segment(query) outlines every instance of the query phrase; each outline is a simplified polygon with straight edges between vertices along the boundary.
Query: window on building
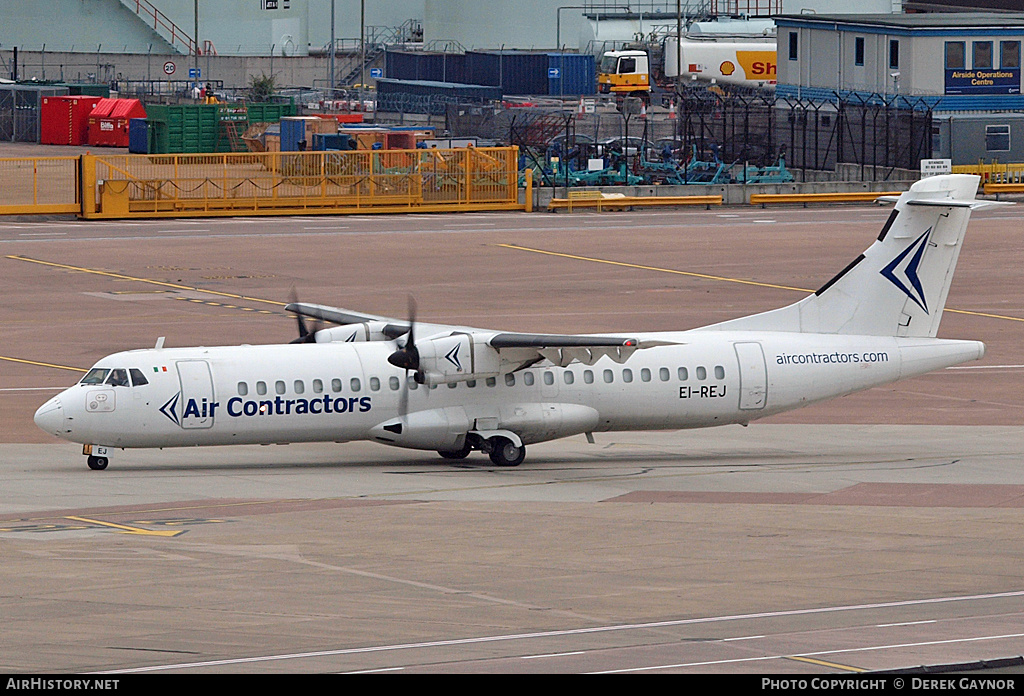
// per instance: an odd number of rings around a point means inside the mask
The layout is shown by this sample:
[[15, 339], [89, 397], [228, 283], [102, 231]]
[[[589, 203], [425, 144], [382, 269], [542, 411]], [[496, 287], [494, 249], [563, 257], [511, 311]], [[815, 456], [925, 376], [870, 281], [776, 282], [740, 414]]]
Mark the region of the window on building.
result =
[[865, 41], [864, 37], [855, 37], [855, 51], [854, 61], [856, 66], [863, 66], [865, 59]]
[[1019, 41], [1002, 41], [1000, 44], [1000, 69], [1019, 69], [1021, 66], [1021, 45]]
[[889, 45], [889, 69], [898, 69], [900, 60], [899, 51], [900, 45], [898, 40], [890, 40]]
[[986, 150], [990, 152], [1004, 152], [1010, 150], [1010, 125], [988, 125], [986, 128]]
[[797, 32], [789, 32], [788, 41], [788, 52], [790, 61], [794, 61], [798, 60], [798, 36]]
[[972, 46], [973, 55], [972, 56], [972, 65], [973, 69], [991, 69], [993, 66], [993, 45], [991, 41], [975, 41]]
[[945, 42], [945, 66], [947, 70], [960, 69], [966, 68], [965, 59], [965, 42]]

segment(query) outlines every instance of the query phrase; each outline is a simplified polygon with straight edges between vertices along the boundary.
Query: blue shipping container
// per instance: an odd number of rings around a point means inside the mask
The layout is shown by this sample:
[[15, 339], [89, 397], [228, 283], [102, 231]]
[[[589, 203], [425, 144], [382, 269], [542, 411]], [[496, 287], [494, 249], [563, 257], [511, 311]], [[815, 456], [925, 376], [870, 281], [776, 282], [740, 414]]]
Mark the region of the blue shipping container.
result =
[[587, 55], [563, 53], [549, 53], [548, 58], [548, 94], [554, 96], [559, 95], [591, 95], [596, 93], [596, 61], [593, 55]]
[[144, 118], [133, 118], [129, 120], [129, 140], [128, 147], [129, 153], [140, 154], [148, 154], [148, 121]]
[[280, 122], [280, 148], [282, 152], [287, 151], [292, 152], [299, 151], [299, 141], [306, 140], [305, 123], [303, 120], [298, 120], [282, 119]]

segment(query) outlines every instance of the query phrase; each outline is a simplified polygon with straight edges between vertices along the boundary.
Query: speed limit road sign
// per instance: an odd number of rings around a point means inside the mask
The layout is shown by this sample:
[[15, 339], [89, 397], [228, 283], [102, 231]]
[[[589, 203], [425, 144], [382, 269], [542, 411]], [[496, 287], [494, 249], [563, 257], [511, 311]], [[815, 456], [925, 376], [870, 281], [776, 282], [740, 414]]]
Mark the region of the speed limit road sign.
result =
[[172, 61], [166, 61], [163, 66], [163, 70], [166, 75], [172, 75], [176, 69], [176, 64]]

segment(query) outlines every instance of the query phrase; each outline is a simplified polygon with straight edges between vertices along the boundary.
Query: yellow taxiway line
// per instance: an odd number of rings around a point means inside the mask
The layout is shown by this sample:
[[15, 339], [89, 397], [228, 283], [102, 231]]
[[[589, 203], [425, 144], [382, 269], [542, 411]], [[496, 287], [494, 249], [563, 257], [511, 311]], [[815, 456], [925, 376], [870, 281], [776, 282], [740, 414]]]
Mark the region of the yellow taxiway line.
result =
[[[743, 279], [704, 274], [610, 260], [533, 248], [510, 244], [499, 243], [495, 246], [509, 249], [565, 258], [582, 261], [657, 272], [688, 276], [708, 280], [737, 283], [769, 288], [811, 293], [816, 291], [809, 289], [761, 282]], [[1019, 322], [1024, 322], [1024, 318], [997, 314], [945, 308], [944, 311], [954, 313]]]

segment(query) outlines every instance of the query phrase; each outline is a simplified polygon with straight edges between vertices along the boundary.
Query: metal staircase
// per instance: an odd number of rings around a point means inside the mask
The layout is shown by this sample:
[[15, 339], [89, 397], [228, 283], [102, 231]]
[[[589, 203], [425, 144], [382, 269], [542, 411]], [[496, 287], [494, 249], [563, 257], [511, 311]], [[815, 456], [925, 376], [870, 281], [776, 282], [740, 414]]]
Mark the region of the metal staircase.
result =
[[175, 50], [186, 55], [195, 55], [196, 47], [194, 38], [185, 32], [166, 16], [149, 0], [120, 0], [121, 4], [134, 13], [143, 22]]
[[361, 55], [355, 56], [354, 65], [350, 64], [349, 69], [338, 82], [339, 85], [350, 85], [360, 79], [364, 69], [368, 69], [383, 56], [387, 46], [422, 41], [422, 24], [419, 20], [411, 19], [396, 27], [372, 26], [366, 27], [367, 35], [365, 39], [365, 61], [361, 61]]

